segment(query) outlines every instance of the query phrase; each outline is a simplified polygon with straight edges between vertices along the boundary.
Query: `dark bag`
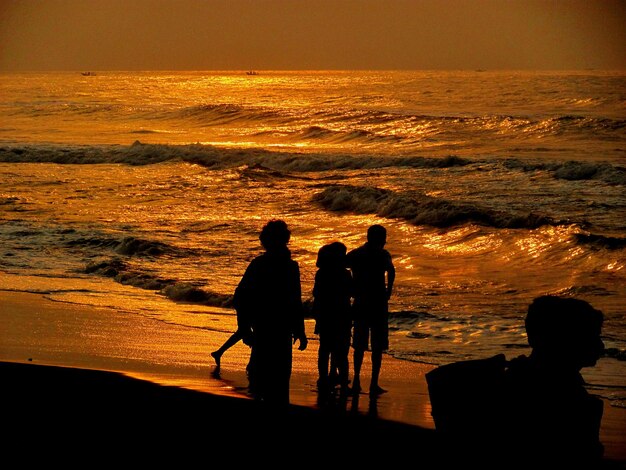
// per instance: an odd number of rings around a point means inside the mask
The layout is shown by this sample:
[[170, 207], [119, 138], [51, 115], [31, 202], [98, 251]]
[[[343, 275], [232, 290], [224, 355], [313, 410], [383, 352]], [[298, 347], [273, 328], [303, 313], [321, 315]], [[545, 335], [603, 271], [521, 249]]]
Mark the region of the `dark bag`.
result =
[[504, 397], [506, 360], [504, 353], [484, 359], [461, 361], [441, 366], [425, 374], [431, 403], [431, 412], [437, 431], [450, 440], [468, 442], [474, 439], [487, 439], [499, 430], [498, 420], [502, 418], [502, 409]]

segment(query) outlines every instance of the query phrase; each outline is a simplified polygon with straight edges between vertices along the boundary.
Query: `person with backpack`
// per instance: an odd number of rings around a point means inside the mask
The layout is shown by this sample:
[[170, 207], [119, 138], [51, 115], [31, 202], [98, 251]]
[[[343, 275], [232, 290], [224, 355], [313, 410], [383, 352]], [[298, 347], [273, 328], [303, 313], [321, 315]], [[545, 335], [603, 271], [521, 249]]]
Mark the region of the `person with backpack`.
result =
[[529, 356], [522, 355], [510, 361], [505, 374], [505, 391], [507, 403], [507, 428], [510, 435], [506, 448], [511, 451], [518, 450], [528, 459], [538, 462], [560, 462], [567, 461], [579, 465], [596, 463], [602, 458], [603, 450], [599, 435], [603, 411], [603, 400], [587, 392], [585, 381], [580, 372], [582, 368], [595, 366], [604, 350], [601, 334], [603, 314], [584, 300], [545, 295], [534, 299], [529, 307], [525, 322], [528, 341], [532, 351]]
[[584, 300], [547, 295], [536, 297], [529, 306], [525, 321], [528, 342], [531, 348], [529, 356], [521, 355], [507, 362], [503, 353], [489, 358], [455, 362], [438, 367], [426, 374], [433, 416], [436, 428], [444, 444], [445, 454], [442, 458], [466, 465], [469, 461], [494, 468], [506, 468], [512, 465], [518, 468], [599, 468], [603, 453], [603, 446], [600, 440], [600, 429], [603, 412], [603, 400], [587, 392], [580, 369], [594, 366], [605, 348], [601, 338], [603, 314]]

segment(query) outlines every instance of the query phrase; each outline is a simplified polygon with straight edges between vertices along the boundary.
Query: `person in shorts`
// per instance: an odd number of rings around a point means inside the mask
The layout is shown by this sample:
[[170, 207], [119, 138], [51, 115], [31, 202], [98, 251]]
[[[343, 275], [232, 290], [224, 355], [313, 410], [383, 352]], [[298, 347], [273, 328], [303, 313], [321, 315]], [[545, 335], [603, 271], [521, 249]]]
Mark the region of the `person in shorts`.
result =
[[369, 392], [372, 396], [386, 392], [379, 385], [379, 378], [382, 362], [383, 352], [388, 349], [388, 301], [391, 295], [395, 278], [395, 270], [390, 253], [385, 248], [387, 234], [386, 229], [380, 225], [371, 225], [367, 233], [367, 243], [349, 252], [347, 256], [348, 266], [352, 272], [354, 281], [354, 301], [353, 305], [354, 315], [353, 343], [354, 355], [354, 378], [352, 386], [353, 391], [357, 393], [361, 390], [360, 381], [360, 373], [366, 349], [371, 349], [372, 372]]

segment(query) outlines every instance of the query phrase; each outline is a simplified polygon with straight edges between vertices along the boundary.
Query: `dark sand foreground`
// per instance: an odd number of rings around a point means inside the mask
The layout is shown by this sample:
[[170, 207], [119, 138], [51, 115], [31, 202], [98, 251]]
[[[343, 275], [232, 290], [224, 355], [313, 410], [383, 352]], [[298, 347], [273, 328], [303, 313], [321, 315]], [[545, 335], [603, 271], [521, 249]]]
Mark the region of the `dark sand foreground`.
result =
[[39, 465], [55, 463], [93, 467], [102, 459], [121, 467], [134, 464], [185, 467], [189, 465], [211, 466], [274, 465], [286, 466], [369, 465], [375, 459], [400, 465], [408, 456], [431, 461], [439, 458], [435, 429], [413, 423], [429, 412], [424, 382], [413, 384], [428, 368], [404, 361], [388, 362], [386, 381], [390, 392], [374, 403], [365, 393], [340, 403], [319, 406], [315, 390], [317, 345], [313, 340], [306, 352], [295, 351], [290, 406], [282, 410], [270, 409], [247, 397], [245, 369], [250, 350], [240, 342], [224, 355], [219, 376], [209, 354], [229, 336], [225, 333], [177, 326], [140, 316], [103, 308], [55, 302], [39, 294], [0, 292], [0, 372], [2, 379], [3, 426], [7, 453], [16, 452], [26, 462]]
[[[484, 459], [488, 446], [455, 454], [455, 449], [446, 448], [433, 430], [359, 414], [348, 413], [334, 409], [314, 409], [293, 404], [283, 409], [268, 408], [250, 399], [216, 395], [172, 386], [165, 386], [111, 372], [53, 366], [0, 362], [0, 372], [3, 378], [4, 429], [7, 436], [4, 455], [9, 462], [15, 458], [29, 465], [62, 465], [66, 468], [134, 465], [184, 468], [192, 465], [254, 466], [284, 466], [332, 468], [345, 465], [393, 468], [409, 465], [427, 469], [478, 468], [528, 468], [526, 464], [518, 466], [514, 455], [495, 463]], [[621, 469], [624, 463], [608, 460], [599, 464], [598, 469]]]
[[[375, 401], [365, 394], [321, 406], [315, 391], [316, 342], [312, 342], [305, 352], [295, 351], [291, 391], [292, 405], [283, 410], [269, 409], [245, 396], [245, 366], [249, 352], [241, 343], [225, 354], [219, 377], [209, 354], [227, 338], [228, 334], [178, 327], [142, 317], [98, 308], [51, 302], [41, 295], [0, 291], [0, 372], [2, 379], [4, 458], [11, 463], [15, 455], [20, 466], [61, 464], [65, 467], [148, 466], [254, 466], [336, 467], [340, 465], [393, 466], [414, 466], [420, 468], [464, 468], [471, 463], [483, 464], [488, 447], [472, 449], [472, 456], [444, 446], [433, 427], [424, 375], [431, 367], [385, 357], [381, 382], [390, 391]], [[624, 409], [613, 409], [606, 403], [602, 437], [609, 454], [601, 468], [624, 468]], [[515, 455], [490, 468], [516, 468]], [[366, 358], [364, 378], [368, 375]]]
[[106, 459], [114, 454], [125, 454], [125, 459], [134, 458], [145, 463], [188, 462], [197, 461], [201, 465], [215, 464], [216, 460], [227, 460], [236, 467], [244, 463], [294, 465], [328, 462], [366, 463], [383, 455], [386, 464], [399, 463], [406, 459], [404, 448], [432, 463], [437, 457], [437, 440], [433, 430], [362, 415], [290, 405], [287, 409], [272, 409], [250, 399], [215, 395], [173, 386], [164, 386], [106, 371], [2, 362], [0, 366], [6, 415], [2, 426], [14, 442], [8, 449], [33, 450], [28, 459], [58, 459], [78, 463], [88, 455], [90, 462], [95, 453]]

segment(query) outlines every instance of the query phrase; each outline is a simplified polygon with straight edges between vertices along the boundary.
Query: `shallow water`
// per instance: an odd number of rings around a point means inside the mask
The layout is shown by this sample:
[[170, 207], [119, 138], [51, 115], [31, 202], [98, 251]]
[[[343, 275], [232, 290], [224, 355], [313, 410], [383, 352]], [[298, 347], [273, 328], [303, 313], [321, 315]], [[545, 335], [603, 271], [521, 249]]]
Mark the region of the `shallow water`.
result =
[[269, 73], [251, 77], [236, 73], [114, 73], [85, 77], [75, 74], [0, 75], [0, 232], [4, 289], [46, 292], [56, 300], [109, 306], [200, 328], [230, 331], [236, 326], [229, 299], [248, 262], [259, 252], [258, 231], [272, 217], [287, 219], [293, 233], [291, 249], [301, 268], [304, 297], [310, 297], [318, 248], [331, 240], [342, 240], [350, 249], [364, 242], [365, 229], [372, 223], [384, 223], [398, 273], [395, 293], [391, 300], [391, 354], [400, 358], [436, 364], [505, 352], [509, 358], [528, 352], [522, 323], [527, 306], [535, 296], [553, 292], [583, 298], [605, 312], [604, 340], [609, 351], [596, 368], [584, 371], [594, 390], [622, 407], [626, 396], [626, 319], [626, 193], [625, 124], [626, 76], [618, 73], [365, 72]]

